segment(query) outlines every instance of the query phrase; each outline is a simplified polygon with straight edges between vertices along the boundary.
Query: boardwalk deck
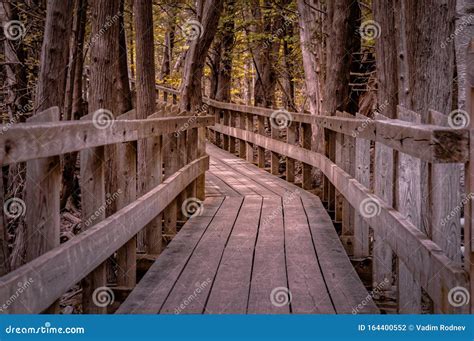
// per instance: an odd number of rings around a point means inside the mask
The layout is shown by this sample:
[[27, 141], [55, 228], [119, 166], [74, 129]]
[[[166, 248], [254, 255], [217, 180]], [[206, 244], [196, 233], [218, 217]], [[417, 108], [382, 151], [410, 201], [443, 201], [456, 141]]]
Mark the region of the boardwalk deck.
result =
[[[206, 196], [203, 213], [189, 220], [160, 256], [116, 313], [211, 314], [232, 313], [236, 314], [277, 313], [350, 313], [358, 306], [358, 313], [377, 313], [378, 309], [371, 300], [367, 300], [368, 293], [359, 279], [348, 258], [329, 218], [319, 198], [240, 159], [212, 145], [207, 145], [207, 151], [211, 160], [206, 182]], [[292, 299], [285, 305], [287, 289]]]

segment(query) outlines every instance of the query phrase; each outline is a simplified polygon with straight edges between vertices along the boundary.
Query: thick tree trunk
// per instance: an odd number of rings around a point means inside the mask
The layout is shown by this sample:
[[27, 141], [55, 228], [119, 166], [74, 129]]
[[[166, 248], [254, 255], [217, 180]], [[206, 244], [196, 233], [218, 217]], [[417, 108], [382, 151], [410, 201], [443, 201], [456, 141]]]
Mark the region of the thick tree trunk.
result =
[[226, 20], [222, 26], [223, 31], [222, 34], [222, 47], [220, 61], [220, 65], [218, 69], [218, 84], [216, 94], [216, 99], [219, 101], [229, 102], [231, 98], [232, 64], [232, 51], [234, 43], [234, 33], [235, 27], [233, 14], [235, 10], [235, 0], [226, 0], [224, 7], [224, 13], [226, 16]]
[[319, 71], [321, 67], [319, 64], [319, 58], [316, 48], [317, 44], [314, 43], [314, 37], [313, 35], [316, 30], [316, 14], [306, 0], [298, 0], [297, 3], [298, 7], [300, 40], [305, 80], [305, 92], [309, 102], [309, 108], [312, 115], [321, 115], [321, 93]]
[[175, 40], [175, 31], [176, 27], [175, 22], [176, 18], [175, 7], [169, 6], [167, 12], [170, 16], [167, 22], [167, 27], [165, 35], [163, 54], [161, 69], [160, 79], [163, 83], [171, 74], [171, 65]]
[[222, 8], [223, 0], [212, 1], [210, 0], [197, 0], [197, 12], [198, 20], [202, 26], [202, 36], [197, 39], [192, 40], [186, 54], [180, 100], [180, 106], [182, 110], [189, 111], [194, 111], [200, 108], [202, 104], [202, 89], [201, 80], [203, 73], [203, 69], [208, 50], [216, 33], [219, 19]]
[[[65, 102], [65, 111], [64, 120], [73, 120], [79, 116], [77, 115], [78, 105], [82, 107], [82, 73], [84, 57], [83, 56], [83, 47], [86, 23], [87, 5], [87, 0], [75, 0], [75, 15], [73, 27], [73, 35], [68, 73], [68, 78]], [[60, 205], [61, 209], [64, 209], [69, 198], [74, 191], [77, 181], [75, 174], [77, 158], [78, 153], [74, 152], [65, 155], [63, 168], [61, 201]]]
[[126, 33], [124, 21], [124, 10], [125, 0], [120, 0], [120, 10], [119, 25], [120, 29], [119, 34], [119, 69], [120, 75], [117, 94], [118, 94], [118, 111], [120, 114], [128, 111], [132, 109], [133, 107], [132, 95], [130, 87], [129, 75], [129, 71], [127, 60], [127, 54]]
[[326, 70], [327, 78], [325, 86], [324, 105], [324, 112], [329, 115], [334, 115], [336, 110], [343, 111], [353, 112], [350, 94], [350, 73], [353, 61], [352, 56], [353, 52], [360, 51], [360, 37], [354, 33], [359, 29], [360, 17], [360, 11], [357, 2], [350, 0], [334, 0], [327, 4], [326, 32], [327, 36], [327, 65]]

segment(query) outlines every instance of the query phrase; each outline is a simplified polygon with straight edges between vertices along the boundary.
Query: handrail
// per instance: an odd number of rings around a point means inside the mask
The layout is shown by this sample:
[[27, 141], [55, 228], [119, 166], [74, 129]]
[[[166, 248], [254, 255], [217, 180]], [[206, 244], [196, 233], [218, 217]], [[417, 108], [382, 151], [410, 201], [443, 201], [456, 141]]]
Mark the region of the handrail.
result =
[[[410, 123], [395, 119], [385, 120], [376, 120], [369, 118], [360, 118], [350, 115], [354, 118], [331, 116], [317, 116], [285, 111], [290, 121], [296, 123], [311, 124], [318, 125], [330, 131], [381, 143], [396, 150], [432, 163], [439, 163], [466, 162], [469, 158], [469, 130], [444, 127], [434, 125]], [[203, 97], [203, 102], [216, 109], [248, 114], [269, 118], [280, 110], [222, 102]], [[177, 90], [158, 85], [156, 89], [173, 94], [180, 94]]]
[[[127, 256], [123, 272], [136, 272], [135, 236], [159, 218], [160, 231], [145, 235], [148, 245], [161, 243], [161, 214], [166, 215], [165, 231], [176, 231], [176, 223], [181, 204], [186, 198], [202, 197], [203, 175], [210, 165], [201, 145], [194, 141], [203, 138], [198, 131], [214, 123], [214, 116], [198, 115], [179, 111], [179, 107], [170, 105], [157, 105], [157, 112], [146, 119], [134, 119], [136, 112], [132, 110], [116, 118], [105, 116], [96, 120], [92, 113], [77, 121], [59, 122], [59, 109], [54, 107], [36, 115], [28, 123], [0, 126], [0, 164], [5, 165], [26, 161], [28, 175], [39, 179], [38, 183], [27, 188], [31, 195], [25, 198], [27, 211], [26, 223], [55, 220], [43, 229], [41, 242], [47, 241], [48, 248], [41, 248], [28, 263], [0, 278], [0, 302], [8, 302], [0, 307], [0, 313], [40, 313], [50, 306], [63, 294], [86, 276], [93, 276], [97, 271], [105, 275], [104, 261], [116, 252]], [[80, 151], [81, 168], [82, 212], [85, 231], [59, 246], [59, 194], [61, 178], [58, 155]], [[113, 144], [120, 170], [116, 170], [118, 179], [125, 175], [126, 180], [119, 179], [121, 193], [111, 199], [117, 200], [117, 211], [106, 218], [104, 213], [107, 202], [105, 192], [105, 146]], [[136, 171], [137, 149], [133, 141], [146, 141], [148, 148], [152, 148], [146, 174]], [[105, 309], [92, 301], [92, 291], [82, 300], [91, 312], [104, 313]], [[19, 284], [33, 283], [18, 296]], [[176, 150], [181, 154], [179, 160], [167, 150]], [[193, 151], [184, 142], [185, 135], [193, 146]], [[125, 285], [132, 289], [135, 284], [134, 278]], [[139, 181], [146, 184], [144, 189], [139, 189]], [[105, 284], [94, 283], [94, 288]], [[46, 207], [48, 216], [44, 217]]]

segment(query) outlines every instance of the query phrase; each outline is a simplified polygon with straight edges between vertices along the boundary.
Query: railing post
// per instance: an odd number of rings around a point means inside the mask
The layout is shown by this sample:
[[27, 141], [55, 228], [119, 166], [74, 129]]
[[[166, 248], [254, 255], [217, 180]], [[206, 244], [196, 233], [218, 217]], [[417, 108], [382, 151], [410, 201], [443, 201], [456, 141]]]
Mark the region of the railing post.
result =
[[[116, 145], [116, 153], [118, 166], [117, 173], [117, 188], [122, 192], [117, 194], [116, 203], [117, 211], [136, 200], [137, 194], [137, 154], [136, 156], [137, 145], [136, 141]], [[133, 288], [136, 283], [136, 258], [137, 241], [135, 236], [117, 251], [117, 285], [122, 287]], [[136, 116], [134, 110], [132, 115], [124, 114], [116, 119], [134, 119]]]
[[[230, 119], [228, 110], [224, 110], [226, 109], [222, 110], [223, 120], [223, 125], [225, 126], [229, 126], [230, 122]], [[224, 135], [223, 138], [223, 149], [227, 151], [229, 151], [229, 137], [228, 135]]]
[[[59, 156], [53, 156], [51, 157], [28, 161], [26, 167], [26, 212], [26, 216], [25, 220], [26, 226], [26, 258], [27, 262], [31, 261], [52, 249], [60, 245], [60, 203], [61, 173], [60, 160]], [[28, 119], [27, 122], [46, 122], [59, 121], [59, 107], [52, 107]], [[55, 302], [45, 311], [48, 313], [59, 313], [59, 303]]]
[[[286, 159], [286, 181], [290, 182], [294, 182], [295, 180], [295, 160], [287, 156]], [[287, 143], [291, 145], [295, 145], [297, 144], [296, 133], [296, 122], [289, 122], [289, 124], [287, 128]]]
[[[259, 168], [265, 168], [265, 149], [262, 147], [258, 146], [257, 151], [257, 163]], [[258, 134], [265, 136], [265, 117], [260, 115], [259, 114], [257, 123], [258, 125]]]
[[[370, 141], [365, 139], [357, 138], [356, 134], [355, 143], [355, 179], [367, 188], [370, 188]], [[359, 258], [364, 258], [370, 256], [369, 231], [369, 225], [364, 220], [357, 207], [356, 207], [354, 219], [354, 238], [353, 242], [354, 252], [354, 257]], [[357, 118], [366, 120], [368, 117], [358, 114], [356, 114]]]
[[[335, 158], [334, 162], [338, 167], [342, 168], [343, 159], [344, 139], [345, 136], [341, 133], [335, 133]], [[335, 190], [335, 207], [334, 222], [341, 224], [343, 217], [343, 201], [344, 199], [341, 193], [337, 190]]]
[[[474, 192], [474, 148], [473, 144], [474, 138], [474, 39], [471, 39], [468, 45], [467, 58], [467, 67], [466, 102], [466, 109], [469, 115], [470, 123], [468, 127], [470, 130], [470, 146], [469, 161], [465, 166], [465, 170], [466, 194], [472, 196]], [[473, 198], [472, 198], [466, 202], [464, 211], [465, 217], [464, 231], [465, 237], [465, 255], [464, 259], [465, 263], [465, 269], [469, 272], [470, 278], [470, 288], [468, 288], [470, 295], [470, 313], [474, 314], [474, 261], [473, 245], [474, 231], [474, 207]]]
[[[423, 192], [422, 183], [425, 183], [424, 174], [421, 160], [406, 154], [399, 152], [397, 158], [398, 159], [396, 172], [397, 178], [396, 185], [397, 185], [395, 198], [396, 198], [394, 207], [401, 213], [408, 217], [413, 224], [420, 229], [422, 229], [424, 217], [422, 211]], [[421, 287], [416, 281], [414, 276], [401, 259], [398, 259], [398, 295], [399, 313], [421, 313]], [[418, 113], [410, 112], [402, 113], [398, 109], [398, 119], [417, 123], [421, 123], [421, 117]]]
[[[391, 148], [384, 145], [376, 141], [375, 146], [374, 175], [374, 194], [381, 198], [384, 202], [393, 207], [394, 203], [395, 163], [395, 151]], [[392, 273], [392, 251], [387, 242], [383, 239], [383, 235], [374, 228], [373, 257], [373, 287], [379, 287], [386, 288], [385, 282], [392, 283], [393, 274]], [[388, 119], [379, 114], [374, 118], [377, 120]]]
[[[83, 221], [87, 229], [101, 221], [105, 218], [105, 209], [101, 209], [105, 204], [105, 165], [104, 145], [97, 147], [80, 151], [81, 192], [81, 201]], [[94, 303], [94, 291], [106, 286], [106, 262], [104, 262], [83, 279], [83, 291], [82, 298], [83, 312], [89, 314], [102, 314], [106, 313], [106, 307], [99, 306]], [[90, 119], [90, 114], [80, 119]]]
[[[213, 107], [212, 106], [212, 110], [215, 116], [215, 123], [217, 124], [221, 124], [220, 117], [220, 109]], [[222, 134], [216, 131], [215, 132], [215, 145], [219, 147], [221, 147], [222, 138]]]
[[[246, 142], [246, 160], [251, 163], [253, 163], [254, 155], [254, 151], [253, 144], [249, 142]], [[245, 116], [246, 130], [252, 133], [254, 132], [254, 130], [253, 115], [248, 113]]]
[[[187, 135], [186, 131], [182, 131], [181, 134], [177, 134], [177, 153], [176, 157], [178, 158], [178, 169], [179, 169], [185, 166], [187, 162], [187, 144], [186, 146]], [[177, 205], [178, 209], [178, 218], [180, 222], [184, 222], [187, 217], [183, 214], [183, 210], [181, 208], [186, 199], [187, 190], [183, 190], [178, 197]], [[188, 113], [184, 112], [180, 113], [185, 115]]]
[[[243, 159], [246, 159], [246, 142], [243, 140], [239, 140], [239, 157]], [[246, 118], [245, 120], [246, 114], [244, 113], [239, 113], [239, 128], [243, 130], [247, 129], [246, 128]]]
[[[271, 160], [270, 158], [271, 166], [271, 174], [275, 175], [279, 175], [280, 161], [280, 155], [272, 151], [270, 154], [271, 154]], [[272, 140], [279, 140], [280, 134], [280, 129], [282, 129], [278, 126], [278, 122], [274, 121], [272, 123], [272, 118], [268, 121], [270, 122], [271, 136]]]
[[[312, 130], [311, 124], [307, 123], [301, 123], [302, 132], [301, 136], [302, 140], [302, 148], [306, 149], [311, 150]], [[306, 190], [312, 189], [312, 166], [307, 164], [303, 163], [302, 168], [302, 188]]]
[[[229, 138], [229, 152], [233, 154], [237, 153], [236, 152], [236, 141], [235, 137], [231, 136]], [[230, 110], [229, 109], [228, 114], [230, 117], [229, 126], [232, 127], [236, 127], [236, 113]]]
[[[331, 161], [335, 162], [336, 148], [336, 134], [329, 129], [325, 129], [325, 139], [326, 143], [325, 147], [326, 151], [326, 155]], [[325, 185], [325, 196], [327, 199], [327, 208], [330, 215], [334, 215], [335, 213], [336, 200], [335, 195], [335, 188], [331, 182], [326, 178]]]

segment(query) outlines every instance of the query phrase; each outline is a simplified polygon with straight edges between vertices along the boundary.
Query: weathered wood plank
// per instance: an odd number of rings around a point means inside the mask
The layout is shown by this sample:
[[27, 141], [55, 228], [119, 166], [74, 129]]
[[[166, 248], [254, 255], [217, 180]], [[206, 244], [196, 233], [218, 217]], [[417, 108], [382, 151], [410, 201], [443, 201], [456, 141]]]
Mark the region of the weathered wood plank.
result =
[[205, 308], [205, 313], [212, 314], [221, 314], [225, 313], [238, 314], [245, 314], [247, 310], [247, 303], [250, 286], [250, 280], [252, 272], [254, 248], [257, 234], [262, 206], [262, 197], [249, 197], [245, 198], [236, 221], [235, 226], [225, 248], [216, 276], [213, 283], [212, 290]]
[[64, 154], [89, 148], [110, 144], [133, 141], [144, 138], [174, 133], [181, 130], [207, 126], [214, 124], [214, 118], [210, 116], [202, 116], [191, 122], [185, 117], [160, 118], [148, 120], [116, 120], [108, 129], [98, 129], [90, 118], [86, 120], [49, 123], [18, 123], [9, 128], [4, 134], [0, 135], [0, 164], [4, 165], [34, 159]]
[[18, 269], [0, 278], [0, 300], [5, 302], [16, 292], [18, 282], [24, 283], [32, 279], [35, 284], [27, 290], [8, 307], [7, 313], [40, 313], [72, 286], [83, 278], [127, 242], [170, 203], [187, 185], [208, 168], [208, 157], [205, 156], [184, 167], [157, 187], [111, 216], [99, 222], [84, 232], [67, 242], [39, 257]]
[[[318, 248], [315, 249], [312, 241], [309, 223], [299, 195], [295, 195], [291, 198], [283, 199], [285, 242], [285, 250], [289, 288], [292, 298], [291, 303], [292, 313], [298, 313], [313, 314], [317, 313], [324, 314], [330, 314], [335, 312], [323, 275], [321, 271], [316, 252], [321, 253]], [[331, 223], [329, 228], [333, 228]]]
[[284, 230], [281, 197], [263, 198], [262, 214], [260, 221], [258, 238], [255, 248], [254, 264], [251, 281], [248, 309], [248, 314], [288, 314], [290, 310], [288, 304], [282, 305], [276, 305], [271, 303], [272, 291], [275, 296], [274, 290], [288, 288], [284, 249]]
[[[205, 308], [205, 304], [221, 260], [227, 240], [235, 225], [236, 220], [242, 205], [243, 198], [233, 197], [225, 199], [221, 209], [217, 212], [215, 217], [199, 242], [185, 267], [162, 307], [159, 313], [176, 313], [176, 309], [182, 314], [203, 313]], [[188, 305], [184, 302], [196, 289], [196, 285], [198, 282], [200, 287], [203, 282], [209, 283], [203, 287], [201, 292], [196, 296], [194, 300], [189, 300]], [[181, 306], [185, 304], [184, 308]]]
[[355, 118], [330, 117], [326, 116], [312, 116], [317, 123], [330, 130], [348, 135], [358, 134], [356, 137], [379, 142], [394, 149], [429, 162], [443, 163], [450, 162], [463, 162], [467, 161], [469, 146], [469, 138], [467, 129], [451, 129], [425, 124], [417, 124], [405, 122], [398, 120], [363, 120]]
[[[450, 288], [459, 285], [467, 285], [467, 275], [460, 267], [455, 265], [443, 254], [441, 249], [430, 240], [398, 212], [394, 210], [379, 197], [375, 197], [381, 214], [365, 218], [366, 222], [384, 238], [399, 257], [415, 275], [417, 280], [432, 298], [437, 297], [445, 298]], [[287, 155], [318, 168], [327, 176], [335, 186], [346, 198], [352, 206], [357, 207], [364, 200], [375, 200], [373, 196], [368, 189], [360, 184], [324, 156], [301, 148], [255, 134], [249, 134], [238, 129], [216, 125], [212, 128], [229, 135], [233, 135], [237, 138], [248, 138], [253, 143], [275, 151], [283, 155]], [[437, 274], [441, 280], [435, 282], [430, 281]], [[388, 233], [390, 238], [385, 238]], [[462, 312], [462, 307], [457, 310]]]

